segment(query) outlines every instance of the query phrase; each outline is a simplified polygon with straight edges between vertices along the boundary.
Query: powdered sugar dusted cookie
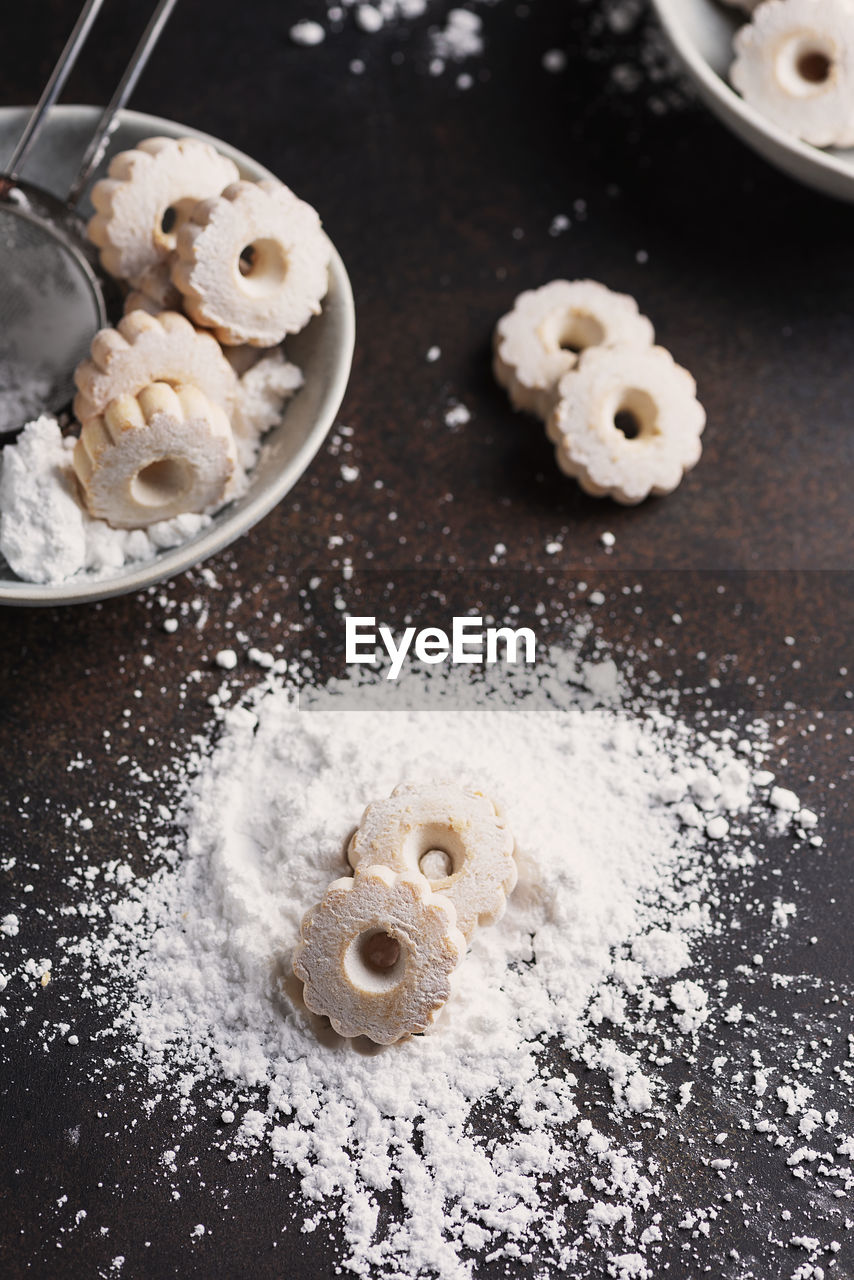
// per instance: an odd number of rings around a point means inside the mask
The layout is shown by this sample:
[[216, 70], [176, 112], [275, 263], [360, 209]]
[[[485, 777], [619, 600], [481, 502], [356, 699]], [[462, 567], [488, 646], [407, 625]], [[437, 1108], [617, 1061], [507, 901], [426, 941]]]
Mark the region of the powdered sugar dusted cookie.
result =
[[240, 176], [236, 165], [207, 142], [191, 138], [176, 139], [157, 137], [142, 141], [135, 149], [117, 154], [110, 163], [107, 176], [92, 187], [91, 198], [96, 211], [88, 226], [88, 237], [100, 248], [103, 267], [113, 276], [124, 279], [162, 305], [175, 305], [179, 295], [171, 283], [169, 265], [180, 227], [198, 201], [217, 194]]
[[198, 204], [179, 234], [172, 278], [184, 297], [185, 310], [199, 324], [212, 329], [224, 345], [273, 346], [304, 327], [320, 310], [320, 302], [327, 292], [330, 247], [314, 208], [297, 198], [284, 184], [272, 180], [257, 183], [237, 182], [227, 187], [221, 195]]
[[350, 842], [347, 856], [354, 869], [378, 863], [402, 872], [426, 874], [433, 891], [454, 903], [458, 927], [469, 940], [477, 927], [494, 923], [504, 912], [507, 898], [517, 883], [514, 839], [496, 805], [480, 790], [462, 787], [451, 781], [437, 781], [424, 784], [404, 783], [397, 787], [390, 798], [369, 804]]
[[766, 0], [756, 8], [753, 19], [737, 32], [734, 43], [736, 58], [731, 70], [731, 82], [749, 103], [780, 128], [816, 146], [854, 146], [854, 7], [849, 0]]
[[103, 416], [92, 417], [84, 425], [73, 453], [74, 466], [89, 513], [117, 528], [140, 528], [180, 514], [207, 511], [223, 500], [236, 460], [234, 441], [226, 413], [195, 387], [153, 383], [136, 395], [123, 395], [111, 401]]
[[419, 874], [398, 874], [385, 866], [368, 866], [330, 884], [320, 904], [305, 915], [293, 961], [294, 974], [304, 983], [304, 1002], [314, 1012], [328, 1017], [335, 1030], [344, 1037], [366, 1036], [380, 1044], [391, 1044], [426, 1029], [451, 993], [451, 975], [465, 955], [466, 941], [457, 927], [452, 902], [432, 892], [426, 879]]
[[564, 376], [559, 385], [558, 400], [546, 428], [556, 447], [557, 464], [591, 495], [611, 497], [626, 505], [636, 504], [651, 494], [670, 493], [699, 459], [706, 414], [697, 399], [695, 379], [662, 348], [617, 347], [592, 349], [581, 356], [577, 369]]
[[650, 321], [639, 314], [637, 303], [629, 296], [613, 292], [600, 283], [584, 280], [571, 282], [558, 279], [538, 289], [524, 292], [516, 300], [513, 309], [499, 321], [494, 334], [494, 373], [498, 382], [506, 388], [515, 407], [546, 418], [554, 404], [554, 393], [560, 378], [577, 364], [578, 352], [601, 345], [629, 344], [650, 347], [655, 339]]
[[119, 396], [134, 395], [153, 382], [195, 386], [231, 417], [235, 410], [237, 391], [237, 377], [212, 335], [196, 329], [186, 317], [175, 312], [165, 310], [154, 317], [143, 310], [134, 310], [120, 320], [116, 329], [107, 328], [98, 332], [92, 342], [91, 358], [81, 362], [74, 375], [78, 391], [74, 404], [74, 414], [81, 423], [104, 412], [111, 401]]

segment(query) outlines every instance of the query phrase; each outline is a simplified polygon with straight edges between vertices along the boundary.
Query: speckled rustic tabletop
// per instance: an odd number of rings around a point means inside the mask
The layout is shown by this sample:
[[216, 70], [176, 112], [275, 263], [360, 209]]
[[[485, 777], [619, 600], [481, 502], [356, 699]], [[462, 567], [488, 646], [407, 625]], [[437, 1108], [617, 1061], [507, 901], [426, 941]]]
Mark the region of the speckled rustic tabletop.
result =
[[[619, 647], [667, 634], [658, 671], [685, 683], [687, 707], [703, 701], [693, 690], [714, 675], [721, 708], [752, 705], [752, 674], [767, 690], [756, 711], [795, 706], [787, 753], [792, 780], [826, 816], [824, 853], [798, 868], [807, 906], [788, 937], [794, 963], [838, 991], [852, 980], [850, 838], [845, 684], [838, 671], [851, 663], [854, 265], [851, 212], [779, 177], [667, 84], [612, 73], [639, 66], [643, 24], [619, 35], [593, 22], [594, 5], [576, 0], [534, 0], [522, 17], [510, 0], [484, 10], [486, 55], [430, 76], [425, 20], [366, 34], [350, 22], [316, 48], [297, 47], [287, 34], [295, 19], [326, 14], [320, 0], [296, 7], [269, 0], [180, 4], [132, 104], [217, 135], [259, 158], [318, 208], [354, 282], [358, 328], [356, 360], [340, 420], [353, 434], [337, 434], [282, 505], [212, 564], [215, 579], [195, 572], [148, 594], [65, 611], [9, 611], [0, 618], [0, 854], [39, 864], [29, 875], [33, 955], [39, 951], [38, 903], [61, 896], [65, 811], [103, 806], [130, 788], [122, 755], [152, 773], [206, 723], [219, 678], [211, 656], [228, 644], [286, 645], [301, 615], [297, 591], [309, 575], [338, 569], [346, 557], [357, 569], [418, 570], [416, 595], [436, 569], [458, 569], [475, 603], [499, 584], [524, 612], [542, 597], [544, 573], [604, 590], [600, 634]], [[7, 1017], [0, 1080], [0, 1271], [5, 1276], [94, 1277], [122, 1254], [127, 1276], [331, 1275], [335, 1240], [271, 1232], [283, 1191], [264, 1164], [234, 1171], [227, 1231], [193, 1243], [191, 1225], [210, 1218], [221, 1162], [199, 1148], [195, 1175], [175, 1202], [151, 1175], [160, 1147], [155, 1121], [132, 1115], [118, 1058], [114, 1091], [90, 1084], [79, 1050], [59, 1043], [46, 1055], [32, 1029], [52, 1016], [49, 988], [34, 1018]], [[558, 276], [590, 276], [636, 296], [664, 344], [695, 374], [709, 418], [703, 461], [674, 495], [627, 510], [587, 498], [555, 469], [549, 444], [535, 422], [511, 412], [489, 373], [490, 329], [520, 290]], [[34, 0], [2, 15], [2, 104], [33, 101], [77, 8], [76, 0]], [[111, 4], [65, 98], [104, 102], [148, 6]], [[742, 1206], [731, 1207], [731, 1239], [742, 1255], [741, 1271], [714, 1245], [692, 1242], [691, 1275], [791, 1276], [799, 1258], [764, 1254], [764, 1239]], [[807, 1186], [770, 1167], [755, 1169], [754, 1192], [821, 1216]], [[133, 857], [135, 837], [112, 818], [93, 832], [92, 860], [108, 859], [118, 843]], [[60, 1233], [57, 1204], [64, 1194], [88, 1211], [86, 1231]], [[750, 920], [737, 949], [708, 957], [728, 973], [752, 946]], [[680, 1238], [665, 1246], [662, 1274], [686, 1275]], [[24, 888], [14, 870], [0, 874], [0, 901], [19, 902]], [[821, 1020], [809, 994], [788, 996], [795, 1018]], [[543, 71], [542, 53], [559, 47], [569, 54], [562, 74]], [[744, 1006], [771, 998], [761, 983], [744, 983]], [[644, 613], [632, 611], [621, 587], [643, 586]], [[835, 1274], [854, 1274], [849, 1232]], [[482, 1274], [535, 1275], [502, 1263]], [[445, 421], [456, 403], [469, 409], [468, 422]], [[81, 1037], [97, 1016], [80, 1007]], [[712, 1105], [695, 1124], [713, 1130]], [[181, 686], [194, 668], [202, 673], [194, 689]], [[454, 83], [463, 69], [474, 78], [467, 90]]]

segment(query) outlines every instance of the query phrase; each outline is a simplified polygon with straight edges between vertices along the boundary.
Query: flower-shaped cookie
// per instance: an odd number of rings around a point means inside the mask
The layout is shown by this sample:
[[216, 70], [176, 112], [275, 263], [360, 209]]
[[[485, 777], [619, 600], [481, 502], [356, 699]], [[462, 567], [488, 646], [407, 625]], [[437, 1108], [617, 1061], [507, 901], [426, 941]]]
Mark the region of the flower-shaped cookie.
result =
[[404, 783], [397, 787], [390, 798], [369, 804], [349, 844], [348, 859], [355, 869], [378, 863], [400, 872], [420, 872], [428, 877], [432, 890], [455, 905], [458, 928], [469, 940], [478, 926], [492, 924], [504, 913], [507, 895], [512, 892], [517, 880], [514, 839], [496, 805], [480, 790], [464, 788], [450, 781], [436, 781], [426, 784]]
[[731, 81], [748, 103], [781, 129], [815, 146], [854, 146], [854, 15], [850, 0], [767, 0], [756, 8], [752, 20], [740, 29], [735, 38], [736, 59], [731, 70]]
[[565, 376], [559, 384], [557, 403], [547, 423], [547, 433], [556, 446], [557, 464], [593, 496], [608, 496], [626, 505], [637, 504], [651, 494], [667, 494], [677, 487], [685, 473], [699, 461], [706, 414], [696, 397], [696, 385], [691, 375], [677, 364], [664, 348], [615, 347], [591, 349], [583, 354], [576, 369]]
[[113, 276], [127, 281], [160, 304], [174, 306], [179, 297], [170, 277], [170, 261], [181, 226], [199, 201], [218, 194], [239, 177], [237, 166], [200, 139], [155, 137], [142, 141], [135, 149], [120, 153], [111, 160], [107, 177], [93, 185], [91, 199], [96, 211], [88, 226], [88, 237], [100, 248], [102, 265]]
[[419, 874], [398, 874], [384, 866], [368, 866], [330, 884], [320, 904], [306, 914], [293, 960], [294, 973], [304, 984], [304, 1000], [310, 1010], [328, 1017], [334, 1029], [343, 1037], [365, 1036], [380, 1044], [390, 1044], [425, 1030], [451, 993], [451, 975], [465, 954], [466, 940], [456, 926], [453, 904], [432, 892], [426, 879]]
[[574, 281], [556, 280], [540, 288], [524, 292], [516, 299], [513, 309], [498, 322], [494, 336], [494, 373], [497, 380], [508, 392], [514, 406], [546, 419], [553, 406], [556, 387], [561, 377], [576, 366], [579, 352], [595, 347], [621, 343], [650, 347], [655, 339], [651, 321], [640, 315], [634, 298], [611, 291], [602, 284], [588, 280]]
[[74, 450], [73, 463], [89, 513], [117, 528], [139, 528], [187, 512], [205, 512], [223, 501], [235, 466], [236, 454], [234, 437], [224, 411], [195, 387], [151, 383], [136, 396], [123, 395], [110, 402], [104, 414], [86, 420]]
[[179, 233], [171, 277], [184, 298], [185, 311], [199, 324], [212, 329], [221, 343], [231, 345], [273, 346], [304, 327], [320, 310], [320, 304], [327, 291], [330, 248], [316, 211], [280, 182], [266, 180], [256, 183], [240, 181], [227, 186], [221, 195], [199, 203]]
[[236, 374], [211, 334], [197, 330], [185, 316], [166, 310], [154, 316], [139, 308], [124, 316], [115, 329], [107, 328], [98, 332], [93, 339], [90, 359], [80, 362], [74, 376], [78, 391], [74, 403], [74, 414], [82, 424], [104, 412], [112, 400], [124, 395], [134, 396], [152, 382], [195, 386], [231, 417], [235, 411], [238, 387]]

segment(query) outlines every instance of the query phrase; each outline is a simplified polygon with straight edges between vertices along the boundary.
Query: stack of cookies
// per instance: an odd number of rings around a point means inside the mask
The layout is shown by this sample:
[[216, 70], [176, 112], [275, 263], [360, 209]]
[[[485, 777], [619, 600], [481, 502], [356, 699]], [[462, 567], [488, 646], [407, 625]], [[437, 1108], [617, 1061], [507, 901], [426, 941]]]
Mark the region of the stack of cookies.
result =
[[[90, 357], [76, 369], [75, 415], [82, 426], [73, 462], [87, 510], [117, 528], [140, 528], [183, 513], [210, 511], [232, 497], [229, 487], [245, 454], [240, 441], [249, 434], [238, 404], [238, 374], [249, 367], [259, 351], [274, 348], [318, 313], [328, 287], [329, 244], [315, 211], [279, 181], [243, 182], [235, 163], [199, 139], [150, 138], [113, 158], [106, 178], [95, 184], [91, 198], [96, 211], [88, 226], [89, 237], [99, 249], [103, 268], [128, 288], [124, 317], [116, 328], [102, 329], [93, 340]], [[284, 376], [290, 377], [293, 369], [278, 357]]]
[[453, 977], [477, 928], [498, 921], [517, 880], [515, 843], [500, 809], [482, 790], [445, 781], [424, 784], [404, 783], [387, 799], [369, 804], [348, 846], [348, 858], [355, 874], [332, 882], [320, 903], [305, 915], [293, 961], [294, 972], [304, 984], [304, 1001], [310, 1010], [328, 1017], [334, 1029], [344, 1037], [365, 1036], [380, 1044], [390, 1044], [424, 1031], [451, 994]]
[[697, 399], [694, 379], [664, 348], [654, 345], [654, 329], [630, 296], [615, 293], [596, 281], [556, 281], [519, 295], [512, 310], [499, 321], [494, 336], [494, 373], [516, 407], [540, 417], [555, 448], [558, 466], [589, 494], [632, 506], [649, 496], [670, 493], [699, 459], [706, 414]]

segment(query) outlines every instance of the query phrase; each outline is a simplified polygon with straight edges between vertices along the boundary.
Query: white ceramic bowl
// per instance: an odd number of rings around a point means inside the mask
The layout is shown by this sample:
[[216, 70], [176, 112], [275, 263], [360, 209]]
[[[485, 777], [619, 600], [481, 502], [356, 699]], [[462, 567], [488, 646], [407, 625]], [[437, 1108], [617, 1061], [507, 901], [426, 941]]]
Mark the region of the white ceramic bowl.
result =
[[854, 151], [820, 150], [798, 140], [778, 128], [750, 106], [730, 87], [727, 77], [733, 58], [731, 37], [742, 19], [738, 12], [712, 0], [653, 0], [666, 34], [702, 98], [715, 114], [740, 138], [768, 161], [799, 181], [825, 193], [849, 201], [854, 201]]
[[[330, 287], [321, 315], [287, 344], [288, 356], [303, 369], [306, 384], [288, 405], [282, 421], [269, 432], [246, 494], [219, 513], [208, 528], [181, 546], [161, 552], [152, 560], [126, 567], [106, 577], [92, 578], [80, 575], [56, 586], [21, 582], [0, 562], [0, 604], [41, 605], [79, 603], [135, 591], [179, 573], [224, 548], [259, 521], [289, 491], [304, 472], [330, 430], [345, 392], [351, 364], [355, 329], [353, 296], [347, 274], [339, 255], [333, 250], [330, 267]], [[63, 197], [100, 113], [95, 107], [61, 106], [54, 108], [21, 177]], [[256, 180], [273, 176], [257, 162], [227, 144], [172, 121], [126, 110], [112, 141], [110, 154], [135, 146], [143, 138], [153, 136], [196, 136], [205, 138], [236, 163], [243, 177]], [[29, 113], [26, 108], [0, 108], [0, 172]]]

